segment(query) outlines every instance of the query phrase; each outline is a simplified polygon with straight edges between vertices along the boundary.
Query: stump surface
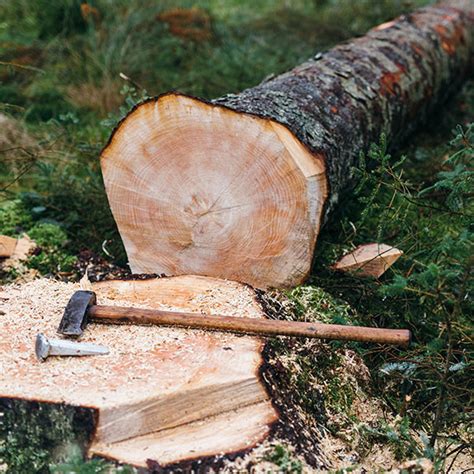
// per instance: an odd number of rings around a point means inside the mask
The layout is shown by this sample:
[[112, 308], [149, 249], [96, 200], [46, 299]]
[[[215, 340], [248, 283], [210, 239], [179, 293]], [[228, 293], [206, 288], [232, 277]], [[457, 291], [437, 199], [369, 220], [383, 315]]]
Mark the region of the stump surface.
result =
[[[201, 456], [243, 450], [255, 444], [267, 435], [276, 415], [260, 377], [262, 340], [252, 337], [241, 337], [229, 334], [149, 326], [89, 324], [81, 341], [102, 344], [109, 348], [110, 355], [76, 358], [50, 357], [44, 364], [37, 361], [34, 354], [34, 340], [38, 331], [54, 338], [64, 307], [77, 285], [56, 283], [49, 280], [38, 280], [25, 285], [5, 287], [0, 294], [5, 314], [0, 316], [0, 333], [5, 335], [0, 344], [0, 398], [13, 398], [88, 407], [96, 412], [97, 425], [89, 452], [139, 466], [146, 466], [148, 458], [163, 465]], [[264, 317], [253, 290], [240, 284], [201, 277], [178, 277], [135, 281], [108, 281], [92, 285], [99, 303], [209, 313], [224, 313], [235, 316]], [[226, 426], [226, 436], [218, 434], [223, 421]], [[148, 449], [144, 451], [141, 439], [146, 439]], [[176, 450], [169, 449], [176, 441]]]

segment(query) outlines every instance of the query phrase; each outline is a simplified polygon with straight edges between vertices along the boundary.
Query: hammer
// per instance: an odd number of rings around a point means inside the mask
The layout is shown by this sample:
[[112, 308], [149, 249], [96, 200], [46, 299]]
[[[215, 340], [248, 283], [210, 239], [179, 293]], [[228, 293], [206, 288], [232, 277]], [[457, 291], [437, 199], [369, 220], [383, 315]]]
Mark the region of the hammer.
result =
[[234, 317], [221, 315], [207, 315], [151, 309], [98, 305], [96, 303], [96, 296], [94, 292], [81, 290], [74, 293], [66, 307], [58, 329], [59, 333], [67, 336], [78, 337], [83, 333], [89, 321], [108, 323], [126, 323], [149, 324], [221, 331], [270, 336], [287, 336], [306, 337], [323, 339], [381, 343], [408, 346], [411, 340], [411, 332], [407, 330], [375, 328], [355, 326], [273, 320]]

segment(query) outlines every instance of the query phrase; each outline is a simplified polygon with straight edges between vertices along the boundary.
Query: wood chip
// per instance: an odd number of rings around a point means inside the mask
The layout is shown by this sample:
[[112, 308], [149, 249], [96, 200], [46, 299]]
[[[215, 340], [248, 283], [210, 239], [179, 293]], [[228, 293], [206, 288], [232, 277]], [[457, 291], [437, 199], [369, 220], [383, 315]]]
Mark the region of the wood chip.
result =
[[15, 249], [17, 243], [17, 239], [15, 238], [3, 235], [0, 235], [0, 257], [10, 257], [13, 253]]
[[385, 271], [393, 265], [403, 253], [401, 250], [384, 244], [372, 243], [359, 246], [353, 251], [347, 254], [330, 268], [340, 271], [354, 273], [360, 276], [365, 276], [378, 278], [385, 273]]

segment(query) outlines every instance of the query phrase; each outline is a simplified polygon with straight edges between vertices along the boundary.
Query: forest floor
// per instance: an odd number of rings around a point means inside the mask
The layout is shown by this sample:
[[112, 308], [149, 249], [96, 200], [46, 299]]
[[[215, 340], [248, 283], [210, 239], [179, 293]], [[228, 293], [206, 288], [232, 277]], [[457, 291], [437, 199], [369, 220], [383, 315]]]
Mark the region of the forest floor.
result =
[[[276, 387], [317, 441], [309, 450], [306, 440], [289, 440], [282, 434], [226, 468], [258, 466], [264, 471], [278, 469], [285, 472], [308, 470], [309, 463], [329, 465], [332, 470], [385, 470], [414, 467], [420, 458], [426, 471], [459, 471], [468, 467], [473, 445], [468, 406], [472, 403], [472, 298], [473, 233], [472, 167], [474, 154], [474, 82], [470, 82], [402, 149], [389, 155], [382, 136], [357, 168], [362, 184], [340, 205], [319, 238], [312, 278], [304, 285], [287, 292], [274, 292], [263, 296], [268, 310], [278, 318], [411, 329], [415, 339], [409, 350], [357, 344], [267, 341], [267, 359], [279, 374]], [[16, 237], [26, 232], [38, 247], [21, 265], [0, 269], [0, 277], [6, 293], [10, 286], [41, 277], [77, 282], [88, 266], [91, 280], [122, 277], [128, 274], [124, 250], [109, 208], [100, 173], [98, 156], [117, 120], [140, 99], [174, 89], [207, 98], [241, 90], [284, 71], [317, 53], [427, 2], [388, 0], [301, 0], [295, 1], [203, 0], [194, 2], [101, 0], [84, 4], [77, 0], [45, 1], [18, 0], [0, 5], [0, 233]], [[78, 449], [59, 449], [68, 421], [49, 439], [39, 428], [44, 414], [30, 414], [20, 406], [14, 415], [4, 411], [0, 424], [0, 468], [12, 473], [45, 472], [114, 472], [117, 468], [98, 460], [84, 462]], [[379, 280], [336, 274], [328, 268], [339, 256], [361, 244], [376, 241], [402, 249], [405, 255]]]

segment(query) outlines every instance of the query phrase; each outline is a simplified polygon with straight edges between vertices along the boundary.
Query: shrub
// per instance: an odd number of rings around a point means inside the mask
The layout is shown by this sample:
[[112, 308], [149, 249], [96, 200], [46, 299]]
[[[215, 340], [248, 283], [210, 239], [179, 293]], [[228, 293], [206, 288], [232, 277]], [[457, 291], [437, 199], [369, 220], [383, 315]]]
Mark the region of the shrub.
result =
[[[474, 289], [471, 275], [473, 262], [472, 201], [472, 164], [474, 145], [474, 128], [472, 123], [465, 128], [458, 127], [448, 148], [440, 146], [431, 156], [443, 156], [447, 148], [451, 152], [434, 178], [420, 182], [412, 163], [405, 156], [395, 162], [387, 152], [384, 138], [370, 150], [368, 161], [363, 156], [356, 172], [360, 175], [361, 183], [357, 190], [358, 199], [346, 208], [346, 213], [339, 225], [339, 234], [333, 227], [330, 235], [324, 233], [319, 251], [323, 256], [339, 254], [342, 246], [349, 247], [373, 240], [394, 245], [404, 250], [405, 256], [377, 282], [351, 276], [335, 275], [320, 267], [313, 282], [350, 303], [357, 311], [357, 320], [367, 325], [410, 328], [414, 336], [412, 347], [407, 350], [381, 348], [367, 351], [359, 344], [359, 352], [364, 354], [381, 394], [401, 417], [405, 435], [398, 436], [399, 453], [417, 455], [430, 453], [441, 465], [452, 443], [467, 447], [469, 416], [465, 408], [469, 403], [472, 374], [472, 348], [469, 332], [474, 307], [468, 296]], [[425, 434], [414, 442], [406, 427]], [[427, 447], [421, 442], [427, 440]]]

